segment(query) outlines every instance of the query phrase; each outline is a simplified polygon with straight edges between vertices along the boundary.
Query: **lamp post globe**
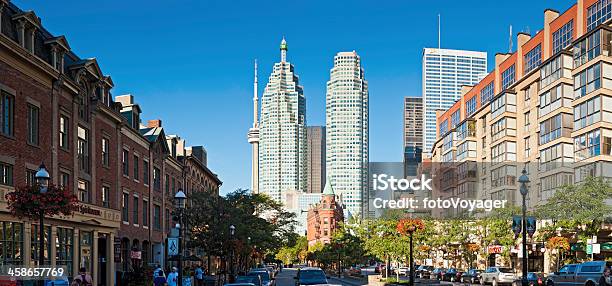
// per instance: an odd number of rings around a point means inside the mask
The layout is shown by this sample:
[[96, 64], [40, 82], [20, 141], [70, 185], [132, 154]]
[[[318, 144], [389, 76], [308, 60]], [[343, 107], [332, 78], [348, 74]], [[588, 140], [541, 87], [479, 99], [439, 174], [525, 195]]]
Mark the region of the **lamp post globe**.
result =
[[527, 244], [527, 238], [526, 217], [527, 207], [526, 198], [528, 194], [528, 187], [527, 185], [530, 181], [525, 168], [524, 168], [521, 175], [518, 180], [520, 184], [520, 193], [522, 196], [522, 220], [521, 224], [522, 240], [522, 277], [521, 282], [522, 286], [527, 286], [528, 282], [527, 277], [528, 273]]
[[179, 189], [175, 195], [174, 197], [176, 206], [179, 209], [185, 209], [186, 204], [186, 200], [187, 198], [185, 194], [182, 189]]
[[527, 185], [530, 181], [528, 175], [527, 177], [527, 173], [526, 169], [523, 169], [522, 173], [518, 180], [518, 181], [521, 185], [520, 186], [520, 191], [521, 195], [526, 196], [528, 192]]
[[185, 228], [183, 225], [183, 211], [185, 211], [187, 196], [180, 187], [174, 197], [175, 202], [175, 206], [177, 210], [177, 215], [178, 221], [177, 225], [178, 231], [178, 242], [179, 240], [178, 247], [178, 285], [181, 286], [183, 285], [183, 272], [182, 268], [183, 260], [183, 249], [182, 245], [183, 241], [183, 229]]
[[36, 172], [35, 177], [37, 183], [40, 189], [40, 193], [46, 193], [49, 185], [50, 179], [50, 175], [45, 166], [43, 162], [39, 167], [38, 171]]

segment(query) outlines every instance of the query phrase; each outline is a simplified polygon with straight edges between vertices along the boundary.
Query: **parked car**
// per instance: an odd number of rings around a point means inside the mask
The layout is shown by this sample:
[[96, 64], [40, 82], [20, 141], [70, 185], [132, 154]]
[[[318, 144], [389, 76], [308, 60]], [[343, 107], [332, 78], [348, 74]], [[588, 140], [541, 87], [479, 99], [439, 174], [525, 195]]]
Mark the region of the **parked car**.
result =
[[237, 284], [244, 283], [250, 283], [255, 285], [256, 286], [263, 286], [263, 281], [261, 277], [262, 276], [237, 276], [235, 280], [236, 285]]
[[466, 283], [470, 283], [472, 284], [479, 283], [480, 279], [480, 275], [483, 271], [484, 270], [475, 269], [471, 269], [462, 274], [461, 281], [461, 282]]
[[452, 282], [459, 281], [461, 274], [462, 271], [460, 271], [455, 268], [450, 268], [442, 274], [442, 281], [448, 281]]
[[447, 269], [444, 268], [434, 268], [430, 273], [430, 279], [442, 280], [442, 278]]
[[325, 273], [321, 268], [315, 267], [305, 267], [307, 268], [302, 268], [298, 270], [297, 274], [295, 277], [296, 282], [295, 284], [296, 286], [307, 285], [316, 285], [329, 284], [326, 277]]
[[598, 281], [602, 274], [606, 266], [606, 261], [591, 261], [589, 262], [585, 262], [581, 264], [569, 264], [564, 266], [558, 271], [548, 275], [545, 281], [546, 286], [593, 286], [598, 285]]
[[262, 286], [274, 286], [274, 280], [272, 279], [270, 274], [267, 269], [263, 268], [256, 268], [248, 272], [246, 276], [256, 277], [260, 277], [262, 281]]
[[501, 284], [511, 284], [518, 280], [518, 276], [515, 274], [513, 269], [508, 267], [501, 267], [493, 266], [495, 267], [490, 267], [485, 270], [480, 276], [481, 277], [480, 282], [481, 285], [484, 285], [488, 283], [492, 284], [494, 286]]
[[393, 274], [400, 275], [404, 275], [404, 276], [408, 275], [409, 271], [409, 267], [398, 267], [393, 269]]
[[422, 265], [415, 269], [415, 276], [416, 276], [422, 279], [427, 277], [428, 278], [430, 277], [431, 271], [435, 270], [433, 266], [423, 265]]

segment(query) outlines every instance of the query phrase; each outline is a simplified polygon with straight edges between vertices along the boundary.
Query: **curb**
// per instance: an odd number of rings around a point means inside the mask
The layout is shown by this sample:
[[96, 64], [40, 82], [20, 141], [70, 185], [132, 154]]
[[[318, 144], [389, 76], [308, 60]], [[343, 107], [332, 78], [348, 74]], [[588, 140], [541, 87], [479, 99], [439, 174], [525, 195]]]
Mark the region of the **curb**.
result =
[[355, 281], [351, 281], [344, 279], [343, 279], [336, 277], [330, 277], [331, 280], [339, 281], [340, 282], [351, 285], [356, 286], [368, 285], [366, 281], [365, 284], [360, 283]]

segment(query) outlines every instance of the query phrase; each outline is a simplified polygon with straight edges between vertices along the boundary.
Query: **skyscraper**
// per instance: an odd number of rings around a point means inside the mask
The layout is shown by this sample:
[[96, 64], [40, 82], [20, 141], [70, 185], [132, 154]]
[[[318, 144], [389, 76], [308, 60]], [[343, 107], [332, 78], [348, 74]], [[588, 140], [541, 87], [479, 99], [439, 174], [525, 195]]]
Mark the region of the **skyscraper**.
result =
[[422, 97], [405, 97], [404, 106], [404, 171], [404, 176], [416, 176], [416, 172], [418, 165], [421, 161], [423, 148], [423, 106]]
[[307, 129], [307, 151], [308, 157], [307, 162], [308, 166], [307, 171], [307, 193], [322, 193], [325, 183], [326, 173], [325, 152], [326, 130], [324, 126], [309, 126]]
[[261, 99], [261, 110], [259, 126], [260, 135], [259, 140], [259, 192], [266, 194], [277, 201], [282, 202], [282, 192], [293, 190], [305, 191], [307, 182], [306, 175], [306, 103], [302, 88], [299, 84], [298, 77], [294, 72], [294, 66], [285, 60], [288, 48], [284, 37], [280, 45], [281, 57], [281, 62], [275, 63]]
[[486, 74], [487, 64], [487, 56], [486, 52], [482, 52], [459, 50], [425, 48], [423, 52], [422, 69], [422, 89], [423, 105], [425, 112], [423, 119], [424, 128], [423, 141], [423, 149], [425, 154], [430, 155], [432, 146], [436, 139], [436, 109], [445, 110], [451, 107], [456, 100], [460, 98], [462, 86], [470, 86], [474, 85], [484, 78]]
[[344, 203], [350, 216], [362, 216], [367, 213], [368, 203], [368, 164], [369, 160], [368, 124], [368, 87], [361, 64], [360, 58], [355, 51], [350, 52], [339, 52], [334, 59], [334, 65], [330, 73], [330, 79], [327, 83], [326, 106], [326, 148], [327, 180], [329, 180]]
[[255, 59], [254, 68], [254, 78], [253, 101], [253, 125], [249, 130], [247, 136], [248, 141], [252, 146], [252, 164], [251, 187], [251, 191], [256, 194], [259, 193], [259, 133], [258, 110], [258, 89], [257, 66], [257, 62]]

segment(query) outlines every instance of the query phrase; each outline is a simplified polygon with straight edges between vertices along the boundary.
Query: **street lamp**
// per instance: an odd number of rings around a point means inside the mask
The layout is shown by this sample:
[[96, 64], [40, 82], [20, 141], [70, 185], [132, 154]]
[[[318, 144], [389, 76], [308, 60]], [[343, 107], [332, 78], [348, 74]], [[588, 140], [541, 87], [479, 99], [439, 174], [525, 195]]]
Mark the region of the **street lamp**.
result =
[[[407, 229], [409, 236], [410, 249], [409, 256], [409, 276], [410, 274], [409, 286], [414, 286], [414, 281], [415, 277], [414, 272], [413, 249], [413, 234], [416, 230], [416, 225], [415, 227], [412, 223]], [[409, 217], [412, 219], [414, 211], [411, 207], [408, 211]]]
[[231, 247], [230, 268], [230, 275], [229, 279], [230, 283], [233, 283], [234, 281], [234, 263], [235, 247], [234, 243], [235, 231], [236, 228], [233, 224], [229, 226], [230, 237]]
[[178, 241], [179, 239], [178, 248], [178, 286], [182, 286], [182, 257], [183, 253], [182, 244], [182, 233], [183, 213], [185, 209], [186, 203], [186, 199], [187, 199], [186, 195], [180, 187], [174, 197], [175, 203], [175, 209], [176, 207], [178, 221], [177, 225], [178, 231]]
[[[44, 164], [45, 163], [41, 163], [38, 170], [35, 175], [36, 182], [39, 188], [40, 194], [45, 194], [48, 190], [50, 178], [49, 172], [47, 170]], [[42, 267], [44, 264], [44, 248], [45, 244], [44, 239], [44, 213], [43, 206], [41, 206], [39, 216], [40, 221], [39, 222], [39, 267]]]
[[521, 282], [522, 286], [527, 286], [528, 284], [527, 275], [528, 270], [527, 247], [527, 241], [526, 218], [526, 208], [527, 210], [526, 201], [526, 197], [528, 193], [528, 189], [527, 185], [530, 181], [525, 168], [524, 168], [521, 175], [518, 180], [520, 184], [520, 193], [522, 196], [522, 221], [521, 225], [522, 237], [522, 278]]

